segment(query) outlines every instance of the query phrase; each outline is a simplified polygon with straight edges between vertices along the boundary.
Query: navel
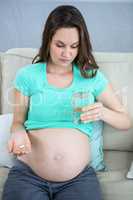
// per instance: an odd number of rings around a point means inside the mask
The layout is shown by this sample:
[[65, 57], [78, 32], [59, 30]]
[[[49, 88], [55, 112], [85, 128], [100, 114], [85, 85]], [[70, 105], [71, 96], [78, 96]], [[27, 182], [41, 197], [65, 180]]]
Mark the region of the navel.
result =
[[54, 156], [54, 160], [61, 160], [65, 157], [61, 154], [58, 154]]

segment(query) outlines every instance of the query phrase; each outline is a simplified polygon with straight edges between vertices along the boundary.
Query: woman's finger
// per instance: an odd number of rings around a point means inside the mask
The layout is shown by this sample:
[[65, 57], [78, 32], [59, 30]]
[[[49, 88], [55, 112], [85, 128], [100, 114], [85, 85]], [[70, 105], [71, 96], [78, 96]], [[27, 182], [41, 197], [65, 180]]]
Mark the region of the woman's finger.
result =
[[91, 115], [86, 115], [83, 117], [81, 117], [81, 120], [86, 123], [87, 122], [96, 121], [101, 119], [101, 114], [99, 113]]
[[18, 146], [14, 149], [14, 154], [20, 155], [25, 154], [27, 153], [25, 147], [24, 148], [20, 148], [22, 145]]
[[9, 140], [7, 145], [9, 153], [11, 153], [13, 150], [13, 140]]
[[98, 108], [102, 108], [103, 106], [101, 102], [97, 102], [99, 103], [96, 103], [86, 106], [83, 107], [82, 110], [84, 112]]
[[101, 113], [101, 109], [97, 108], [96, 109], [90, 110], [85, 112], [80, 115], [80, 116], [84, 118], [85, 116], [89, 115], [100, 114]]

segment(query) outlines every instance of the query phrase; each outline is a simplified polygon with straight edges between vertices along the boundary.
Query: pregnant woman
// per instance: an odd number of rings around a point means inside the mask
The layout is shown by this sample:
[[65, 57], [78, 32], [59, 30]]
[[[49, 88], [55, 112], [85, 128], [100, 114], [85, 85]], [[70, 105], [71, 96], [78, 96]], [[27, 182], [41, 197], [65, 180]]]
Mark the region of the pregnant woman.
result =
[[[90, 149], [90, 141], [93, 134], [93, 121], [102, 120], [114, 127], [120, 129], [128, 129], [131, 123], [127, 112], [116, 97], [110, 83], [99, 69], [92, 54], [92, 49], [87, 28], [82, 15], [76, 7], [68, 5], [62, 5], [54, 9], [49, 15], [46, 22], [43, 33], [41, 46], [37, 55], [33, 60], [32, 64], [22, 67], [17, 73], [14, 83], [14, 116], [11, 131], [11, 136], [8, 143], [9, 151], [16, 155], [16, 161], [13, 167], [11, 168], [3, 190], [2, 200], [25, 200], [29, 199], [36, 200], [102, 200], [99, 183], [94, 170], [90, 165], [91, 154]], [[82, 108], [82, 112], [80, 116], [80, 123], [75, 124], [73, 121], [72, 98], [73, 94], [80, 91], [92, 92], [91, 105], [87, 105]]]

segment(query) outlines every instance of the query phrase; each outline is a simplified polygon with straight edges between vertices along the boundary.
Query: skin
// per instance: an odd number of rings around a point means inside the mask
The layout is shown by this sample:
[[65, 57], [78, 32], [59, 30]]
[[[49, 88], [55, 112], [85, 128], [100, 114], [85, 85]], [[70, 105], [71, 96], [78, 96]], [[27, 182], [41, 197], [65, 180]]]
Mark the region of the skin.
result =
[[[76, 28], [62, 28], [58, 30], [57, 30], [56, 34], [53, 36], [50, 47], [50, 59], [47, 66], [48, 66], [47, 69], [48, 72], [60, 75], [65, 75], [72, 72], [72, 61], [74, 60], [78, 53], [78, 49], [79, 39], [78, 32]], [[59, 60], [62, 59], [68, 60], [67, 62], [63, 62]], [[71, 34], [71, 38], [70, 36]]]
[[[8, 143], [9, 152], [16, 154], [19, 159], [26, 163], [40, 176], [48, 180], [59, 181], [67, 180], [72, 178], [79, 174], [83, 169], [90, 161], [90, 145], [88, 136], [84, 134], [80, 131], [76, 129], [58, 128], [52, 128], [32, 130], [27, 134], [23, 125], [28, 108], [29, 97], [25, 96], [20, 92], [15, 89], [14, 91], [15, 101], [16, 105], [21, 100], [21, 105], [15, 107], [14, 112], [14, 116], [13, 123], [11, 129], [12, 134], [10, 139]], [[55, 34], [52, 39], [50, 46], [50, 59], [47, 65], [47, 79], [50, 84], [60, 88], [68, 87], [71, 83], [73, 78], [72, 67], [72, 62], [78, 53], [78, 45], [79, 37], [78, 32], [76, 28], [60, 28]], [[131, 123], [130, 118], [125, 108], [120, 102], [115, 95], [111, 85], [108, 85], [104, 92], [97, 98], [97, 102], [90, 106], [83, 107], [81, 118], [82, 122], [85, 123], [92, 121], [96, 121], [101, 119], [112, 126], [119, 129], [125, 130], [131, 127]], [[61, 59], [65, 59], [69, 61], [61, 61]], [[22, 148], [20, 148], [21, 145], [26, 145]]]

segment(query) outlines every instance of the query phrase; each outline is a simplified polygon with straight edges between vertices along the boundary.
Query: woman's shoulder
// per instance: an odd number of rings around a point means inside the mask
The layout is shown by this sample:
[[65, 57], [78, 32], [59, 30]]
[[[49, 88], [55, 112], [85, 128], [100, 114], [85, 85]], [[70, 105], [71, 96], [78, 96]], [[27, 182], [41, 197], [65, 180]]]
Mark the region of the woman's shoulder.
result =
[[105, 73], [100, 69], [98, 69], [95, 76], [92, 78], [95, 82], [96, 81], [100, 82], [105, 80], [108, 81], [108, 79]]
[[13, 82], [13, 83], [15, 87], [16, 88], [21, 91], [24, 95], [29, 96], [37, 89], [39, 83], [41, 83], [40, 69], [42, 68], [41, 64], [39, 63], [35, 63], [37, 64], [29, 64], [22, 67], [17, 71], [16, 76]]
[[33, 64], [29, 64], [25, 65], [17, 70], [16, 75], [16, 77], [23, 79], [36, 79], [38, 77], [39, 79], [41, 72], [42, 74], [42, 68], [43, 70], [42, 64], [44, 63], [37, 63]]
[[33, 64], [29, 64], [22, 66], [24, 67], [19, 68], [17, 72], [20, 73], [33, 73], [39, 71], [42, 65], [42, 63], [35, 63]]

